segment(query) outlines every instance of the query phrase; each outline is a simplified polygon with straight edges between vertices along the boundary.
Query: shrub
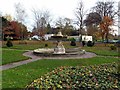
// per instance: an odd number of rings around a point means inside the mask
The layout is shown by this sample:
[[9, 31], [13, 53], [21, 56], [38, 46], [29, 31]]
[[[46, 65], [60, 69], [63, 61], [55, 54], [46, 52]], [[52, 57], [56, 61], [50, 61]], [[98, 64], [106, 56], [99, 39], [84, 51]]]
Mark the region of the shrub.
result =
[[8, 48], [9, 47], [12, 47], [13, 45], [11, 41], [9, 39], [6, 44]]
[[76, 42], [75, 41], [71, 41], [71, 45], [70, 43], [71, 46], [76, 46]]
[[48, 47], [48, 44], [45, 44], [45, 47]]
[[113, 46], [110, 46], [111, 51], [112, 50], [116, 50], [117, 49], [116, 46], [112, 45]]
[[69, 41], [76, 41], [75, 38], [69, 38]]
[[87, 44], [87, 46], [91, 47], [95, 44], [91, 41], [88, 41]]
[[72, 46], [76, 46], [76, 42], [74, 41], [77, 41], [73, 38], [71, 38], [70, 41], [71, 41], [70, 45]]
[[82, 45], [84, 48], [85, 42], [85, 41], [82, 41]]

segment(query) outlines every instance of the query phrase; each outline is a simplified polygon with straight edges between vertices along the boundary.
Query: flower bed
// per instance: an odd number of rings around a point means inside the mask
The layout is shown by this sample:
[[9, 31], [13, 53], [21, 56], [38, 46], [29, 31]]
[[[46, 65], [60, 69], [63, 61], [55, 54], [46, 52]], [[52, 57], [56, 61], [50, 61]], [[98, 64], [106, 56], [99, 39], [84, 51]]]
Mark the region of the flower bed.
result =
[[120, 87], [120, 82], [117, 81], [119, 81], [118, 78], [120, 74], [119, 75], [117, 71], [117, 67], [118, 67], [116, 63], [113, 63], [111, 64], [96, 65], [92, 66], [85, 66], [67, 67], [62, 67], [64, 66], [59, 67], [35, 80], [29, 85], [26, 86], [27, 89], [34, 89], [38, 88], [43, 89], [75, 89], [86, 90], [90, 89], [98, 90], [102, 89], [107, 90], [114, 90], [112, 89], [118, 90]]

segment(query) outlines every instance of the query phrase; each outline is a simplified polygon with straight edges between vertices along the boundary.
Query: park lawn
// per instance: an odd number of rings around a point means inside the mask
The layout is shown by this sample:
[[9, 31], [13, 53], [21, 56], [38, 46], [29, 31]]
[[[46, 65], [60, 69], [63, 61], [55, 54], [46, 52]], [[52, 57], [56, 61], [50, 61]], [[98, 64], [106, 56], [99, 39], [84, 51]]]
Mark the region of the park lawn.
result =
[[[54, 41], [37, 41], [33, 42], [32, 40], [30, 43], [30, 41], [26, 44], [21, 44], [15, 43], [13, 40], [13, 47], [8, 47], [4, 44], [2, 47], [7, 49], [11, 48], [9, 49], [13, 49], [26, 50], [33, 50], [39, 48], [54, 48], [56, 46], [56, 42]], [[79, 43], [77, 41], [77, 46], [72, 46], [70, 45], [70, 41], [67, 41], [63, 42], [64, 47], [67, 48], [72, 48], [79, 47]], [[49, 46], [45, 47], [45, 45], [46, 44]], [[4, 43], [5, 43], [5, 42], [4, 41]]]
[[10, 63], [24, 60], [28, 59], [30, 58], [22, 55], [25, 51], [19, 50], [6, 49], [2, 49], [2, 65]]
[[95, 46], [91, 47], [83, 47], [81, 48], [87, 50], [85, 51], [96, 53], [97, 55], [108, 56], [118, 56], [118, 51], [116, 50], [111, 50], [110, 47], [100, 47]]
[[47, 44], [48, 44], [49, 49], [50, 48], [54, 46], [53, 42], [43, 41], [25, 41], [28, 43], [24, 44], [19, 44], [20, 41], [12, 41], [13, 45], [13, 47], [8, 47], [7, 48], [6, 43], [5, 41], [2, 47], [5, 48], [15, 49], [24, 50], [33, 50], [39, 48], [44, 48], [46, 43]]
[[69, 59], [61, 60], [53, 59], [55, 60], [50, 59], [46, 59], [33, 62], [14, 68], [6, 70], [3, 71], [2, 74], [3, 75], [2, 80], [3, 80], [2, 83], [3, 88], [23, 88], [27, 85], [31, 83], [32, 81], [38, 78], [46, 73], [51, 71], [55, 68], [62, 66], [83, 66], [96, 65], [100, 64], [107, 63], [117, 62], [118, 60], [118, 58], [110, 57], [93, 57], [95, 58], [81, 59]]
[[1, 61], [2, 57], [2, 48], [0, 46], [0, 66], [2, 63], [2, 59]]
[[11, 49], [24, 50], [33, 50], [38, 48], [42, 48], [42, 46], [38, 45], [33, 45], [25, 44], [19, 45], [21, 44], [17, 45], [12, 46], [14, 47], [10, 47], [4, 46], [3, 48], [7, 49]]

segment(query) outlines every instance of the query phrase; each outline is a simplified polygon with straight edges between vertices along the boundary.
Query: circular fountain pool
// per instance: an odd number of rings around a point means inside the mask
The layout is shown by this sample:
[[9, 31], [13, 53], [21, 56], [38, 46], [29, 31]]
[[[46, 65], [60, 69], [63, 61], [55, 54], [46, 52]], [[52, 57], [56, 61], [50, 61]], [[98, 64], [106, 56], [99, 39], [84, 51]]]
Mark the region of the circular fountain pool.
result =
[[43, 48], [39, 49], [35, 49], [33, 52], [35, 55], [43, 57], [74, 57], [79, 56], [85, 54], [85, 50], [82, 50], [79, 48], [66, 49], [66, 52], [64, 53], [55, 53], [54, 50], [56, 49], [52, 48], [51, 49], [49, 48]]

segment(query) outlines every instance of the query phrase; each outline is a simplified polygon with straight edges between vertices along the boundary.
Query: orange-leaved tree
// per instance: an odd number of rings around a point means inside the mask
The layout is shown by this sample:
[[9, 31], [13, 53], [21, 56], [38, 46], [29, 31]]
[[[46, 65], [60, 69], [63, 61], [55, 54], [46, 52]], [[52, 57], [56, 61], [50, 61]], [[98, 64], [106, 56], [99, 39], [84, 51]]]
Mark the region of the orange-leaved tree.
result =
[[111, 29], [110, 28], [110, 27], [113, 23], [113, 21], [110, 17], [106, 16], [104, 16], [102, 21], [101, 22], [99, 26], [100, 28], [100, 33], [102, 37], [102, 40], [106, 40], [108, 43], [108, 36]]

